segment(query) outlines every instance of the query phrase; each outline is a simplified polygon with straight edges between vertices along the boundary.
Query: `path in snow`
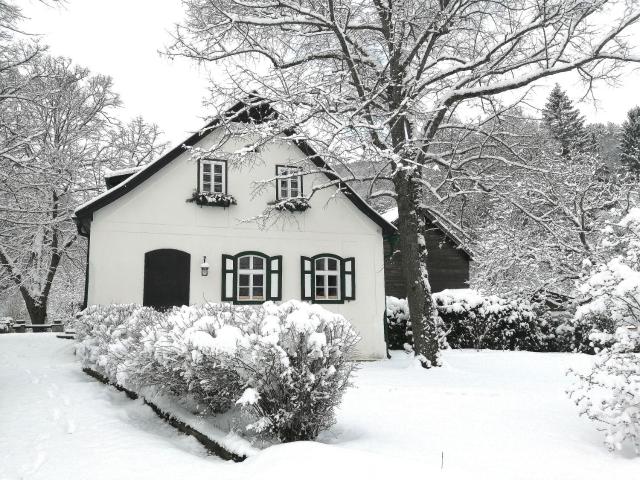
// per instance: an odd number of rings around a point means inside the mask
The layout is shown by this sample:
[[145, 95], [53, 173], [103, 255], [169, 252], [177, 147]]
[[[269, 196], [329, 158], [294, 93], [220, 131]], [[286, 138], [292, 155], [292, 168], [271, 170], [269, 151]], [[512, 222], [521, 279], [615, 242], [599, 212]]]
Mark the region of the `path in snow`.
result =
[[83, 373], [73, 354], [72, 341], [58, 339], [49, 334], [16, 334], [0, 336], [0, 479], [26, 478], [58, 479], [75, 478], [109, 479], [130, 478], [170, 478], [174, 475], [200, 475], [208, 473], [221, 461], [207, 455], [204, 449], [193, 439], [179, 434], [139, 401], [132, 401], [122, 394], [95, 381]]
[[445, 367], [427, 372], [413, 366], [409, 357], [396, 353], [393, 360], [367, 363], [357, 372], [356, 388], [349, 391], [340, 410], [336, 426], [321, 435], [321, 442], [301, 442], [273, 447], [238, 465], [209, 456], [194, 439], [184, 436], [155, 416], [148, 407], [84, 375], [73, 354], [73, 343], [48, 334], [0, 334], [0, 479], [92, 480], [201, 478], [234, 479], [301, 479], [358, 478], [377, 479], [409, 478], [514, 480], [519, 479], [608, 480], [640, 478], [640, 459], [624, 453], [609, 454], [603, 446], [601, 436], [590, 422], [577, 416], [576, 409], [563, 393], [568, 383], [564, 373], [570, 365], [587, 364], [592, 359], [584, 355], [457, 351], [444, 351]]

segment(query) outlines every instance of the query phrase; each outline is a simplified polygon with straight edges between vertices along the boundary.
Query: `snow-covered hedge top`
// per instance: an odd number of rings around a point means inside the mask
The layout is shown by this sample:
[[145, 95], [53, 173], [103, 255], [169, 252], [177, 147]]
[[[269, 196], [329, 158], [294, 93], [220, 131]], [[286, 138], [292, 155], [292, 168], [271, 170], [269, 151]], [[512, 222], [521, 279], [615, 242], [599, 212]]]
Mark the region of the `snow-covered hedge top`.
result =
[[533, 318], [535, 315], [528, 303], [516, 300], [509, 300], [493, 295], [485, 296], [473, 289], [447, 289], [432, 295], [441, 313], [455, 313], [464, 314], [476, 310], [482, 315], [501, 314], [505, 312], [511, 312], [514, 317], [523, 315], [528, 318]]
[[354, 366], [352, 356], [359, 337], [348, 321], [341, 315], [330, 312], [319, 305], [292, 300], [279, 304], [271, 302], [250, 306], [211, 303], [178, 308], [163, 312], [134, 305], [119, 305], [88, 307], [78, 319], [76, 325], [78, 344], [76, 350], [84, 365], [100, 372], [112, 381], [138, 392], [150, 388], [159, 394], [173, 396], [192, 405], [194, 414], [220, 414], [240, 407], [255, 420], [246, 427], [254, 432], [271, 434], [284, 441], [312, 439], [333, 421], [335, 408], [349, 382], [349, 377]]

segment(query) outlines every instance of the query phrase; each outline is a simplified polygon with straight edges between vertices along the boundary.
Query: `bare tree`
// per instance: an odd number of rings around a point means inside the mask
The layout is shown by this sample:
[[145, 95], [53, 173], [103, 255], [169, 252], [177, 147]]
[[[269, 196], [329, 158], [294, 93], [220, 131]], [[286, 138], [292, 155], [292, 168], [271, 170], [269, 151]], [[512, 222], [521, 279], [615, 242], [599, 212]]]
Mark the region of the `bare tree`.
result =
[[[325, 188], [339, 188], [345, 182], [391, 180], [393, 190], [371, 190], [371, 197], [392, 196], [400, 209], [398, 225], [416, 353], [427, 367], [438, 363], [437, 320], [427, 273], [428, 254], [423, 237], [425, 198], [442, 201], [449, 196], [487, 188], [470, 167], [488, 161], [525, 167], [516, 150], [513, 161], [480, 148], [452, 151], [438, 146], [438, 137], [449, 131], [471, 128], [469, 122], [457, 122], [454, 114], [475, 109], [497, 111], [495, 96], [527, 87], [541, 78], [576, 70], [588, 81], [609, 77], [621, 62], [640, 59], [632, 54], [625, 36], [639, 20], [640, 12], [635, 1], [529, 0], [492, 1], [480, 0], [185, 0], [186, 18], [176, 30], [170, 54], [208, 62], [222, 62], [226, 66], [229, 97], [240, 98], [253, 88], [277, 106], [278, 117], [255, 125], [257, 143], [278, 138], [305, 138], [331, 162], [339, 162], [347, 173], [335, 181], [326, 182]], [[377, 175], [367, 178], [349, 172], [350, 161], [381, 161]], [[473, 126], [478, 135], [492, 138], [482, 121]], [[236, 152], [239, 161], [250, 156], [254, 146]], [[432, 176], [434, 165], [441, 171]]]
[[[121, 125], [113, 115], [120, 102], [109, 77], [91, 74], [87, 69], [73, 65], [69, 59], [40, 55], [24, 66], [26, 79], [17, 95], [0, 102], [0, 278], [20, 292], [33, 324], [46, 322], [48, 302], [54, 280], [63, 259], [77, 260], [79, 246], [77, 242], [79, 237], [71, 218], [74, 208], [100, 191], [105, 167], [122, 165], [124, 161], [144, 162], [157, 152], [157, 128], [136, 120], [131, 126]], [[142, 131], [141, 135], [133, 135], [136, 143], [130, 144], [129, 131]]]

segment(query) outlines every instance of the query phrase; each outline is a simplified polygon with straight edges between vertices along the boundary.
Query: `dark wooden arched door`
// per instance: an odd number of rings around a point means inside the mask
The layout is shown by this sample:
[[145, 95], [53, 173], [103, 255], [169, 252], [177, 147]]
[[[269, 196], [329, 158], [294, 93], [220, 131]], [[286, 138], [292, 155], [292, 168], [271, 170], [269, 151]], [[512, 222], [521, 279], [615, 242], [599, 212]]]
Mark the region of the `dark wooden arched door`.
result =
[[152, 307], [162, 311], [174, 306], [189, 305], [190, 275], [190, 254], [179, 250], [171, 249], [160, 249], [145, 253], [144, 280], [143, 305]]

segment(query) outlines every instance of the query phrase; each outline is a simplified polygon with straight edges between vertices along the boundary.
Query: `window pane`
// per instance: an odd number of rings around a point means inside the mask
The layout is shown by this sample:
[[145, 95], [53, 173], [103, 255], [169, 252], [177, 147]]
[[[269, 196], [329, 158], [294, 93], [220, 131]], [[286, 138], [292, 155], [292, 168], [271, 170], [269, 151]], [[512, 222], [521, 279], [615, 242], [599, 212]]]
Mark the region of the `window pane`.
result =
[[328, 261], [328, 270], [331, 270], [336, 271], [337, 269], [337, 260], [332, 258], [329, 258]]
[[263, 287], [254, 287], [253, 292], [253, 298], [258, 299], [264, 298]]
[[222, 175], [216, 175], [218, 174], [214, 175], [214, 182], [218, 183], [222, 183], [223, 179], [222, 180]]
[[264, 278], [264, 276], [259, 274], [255, 275], [253, 275], [253, 285], [256, 286], [263, 286]]
[[324, 286], [325, 284], [325, 276], [323, 275], [317, 275], [316, 278], [316, 286]]
[[293, 198], [294, 197], [298, 197], [299, 195], [299, 193], [297, 189], [292, 187], [291, 191], [289, 196]]
[[215, 184], [213, 190], [216, 193], [221, 193], [223, 192], [222, 185], [223, 184]]
[[242, 274], [240, 275], [239, 276], [239, 286], [244, 287], [249, 286], [250, 284], [250, 275]]
[[203, 180], [208, 181], [212, 180], [211, 179], [211, 175], [207, 173], [204, 173], [203, 176]]
[[263, 264], [264, 262], [262, 257], [253, 256], [253, 269], [254, 269], [258, 270], [263, 269]]
[[325, 293], [323, 287], [320, 287], [316, 285], [316, 290], [315, 295], [316, 299], [320, 299], [324, 298]]
[[333, 299], [337, 299], [338, 297], [338, 291], [336, 287], [329, 287], [328, 290], [328, 297]]
[[211, 164], [207, 163], [203, 163], [202, 165], [203, 173], [210, 173], [211, 171]]
[[214, 166], [214, 173], [218, 174], [222, 174], [222, 166], [221, 164], [217, 164], [215, 165]]
[[239, 268], [242, 269], [249, 269], [250, 267], [250, 258], [252, 258], [248, 256], [244, 256], [239, 259]]
[[202, 190], [205, 192], [210, 192], [211, 190], [211, 184], [208, 182], [203, 182], [203, 185]]
[[325, 260], [324, 258], [320, 258], [315, 260], [315, 266], [316, 270], [320, 271], [324, 271], [325, 269], [324, 264], [325, 266]]
[[338, 282], [337, 281], [338, 279], [336, 275], [331, 275], [327, 277], [328, 285], [328, 286], [332, 287], [336, 287]]
[[249, 296], [249, 287], [240, 287], [239, 290], [238, 296], [241, 298], [248, 298]]

